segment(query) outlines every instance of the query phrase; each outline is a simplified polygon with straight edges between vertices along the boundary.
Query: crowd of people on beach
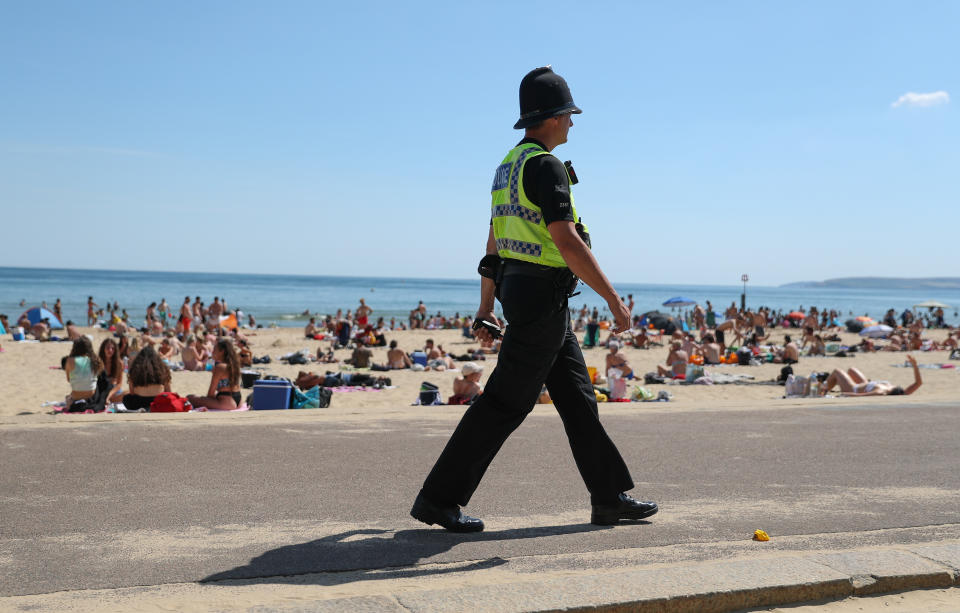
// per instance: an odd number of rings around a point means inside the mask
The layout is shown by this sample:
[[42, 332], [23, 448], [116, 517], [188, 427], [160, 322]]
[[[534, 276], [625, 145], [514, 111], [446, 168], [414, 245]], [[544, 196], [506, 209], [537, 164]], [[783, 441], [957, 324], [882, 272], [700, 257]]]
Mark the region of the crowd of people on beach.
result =
[[[784, 383], [802, 356], [849, 356], [859, 352], [892, 351], [951, 351], [959, 359], [960, 329], [954, 329], [944, 323], [942, 307], [926, 316], [916, 316], [907, 309], [897, 321], [894, 309], [888, 310], [883, 320], [886, 329], [877, 328], [878, 334], [862, 338], [858, 343], [843, 345], [839, 332], [861, 332], [866, 324], [877, 324], [865, 316], [840, 323], [838, 311], [811, 307], [806, 311], [801, 307], [789, 313], [761, 307], [756, 310], [738, 309], [735, 303], [726, 308], [722, 322], [713, 311], [708, 300], [705, 309], [698, 305], [676, 317], [667, 317], [668, 326], [654, 325], [649, 314], [634, 316], [633, 327], [628, 333], [610, 336], [604, 341], [591, 342], [597, 336], [596, 329], [607, 327], [595, 308], [591, 313], [585, 304], [578, 312], [575, 326], [584, 332], [584, 347], [605, 346], [609, 352], [605, 357], [606, 371], [627, 379], [634, 379], [634, 372], [621, 348], [623, 342], [641, 350], [667, 343], [667, 354], [663, 364], [657, 366], [656, 372], [646, 374], [646, 381], [683, 380], [691, 376], [704, 376], [695, 366], [727, 364], [747, 365], [767, 362], [785, 365], [780, 382]], [[905, 387], [885, 381], [872, 381], [856, 368], [836, 369], [829, 373], [815, 373], [803, 381], [802, 395], [825, 395], [837, 387], [842, 394], [851, 396], [912, 394], [921, 386], [922, 381], [916, 360], [911, 354], [905, 358], [913, 368], [914, 381]], [[779, 326], [787, 330], [799, 329], [799, 342], [789, 333], [784, 335], [782, 344], [773, 343], [770, 326]], [[947, 338], [939, 342], [923, 336], [923, 331], [931, 327], [948, 328]], [[632, 296], [628, 303], [632, 307]]]
[[[178, 310], [173, 310], [164, 299], [147, 305], [142, 326], [136, 326], [127, 311], [115, 302], [102, 307], [88, 297], [88, 325], [99, 325], [112, 333], [95, 352], [91, 338], [69, 319], [64, 327], [65, 338], [53, 337], [49, 319], [31, 322], [25, 313], [18, 322], [38, 341], [62, 340], [73, 342], [70, 353], [61, 360], [71, 390], [65, 400], [67, 412], [98, 412], [111, 403], [120, 404], [125, 412], [146, 412], [158, 398], [171, 394], [172, 370], [211, 371], [211, 380], [206, 396], [186, 395], [186, 405], [196, 409], [231, 410], [241, 406], [241, 369], [257, 363], [269, 363], [270, 357], [256, 358], [252, 353], [246, 331], [260, 327], [251, 313], [243, 325], [243, 313], [230, 310], [225, 299], [218, 296], [207, 306], [200, 297], [185, 297]], [[428, 338], [423, 348], [405, 352], [398, 347], [396, 340], [390, 341], [386, 364], [373, 363], [371, 347], [387, 346], [386, 334], [393, 329], [408, 329], [393, 318], [389, 324], [381, 317], [374, 323], [369, 319], [373, 311], [361, 297], [358, 309], [324, 316], [322, 322], [311, 316], [303, 331], [306, 338], [322, 341], [314, 355], [296, 363], [294, 355], [281, 357], [291, 364], [312, 361], [330, 364], [340, 363], [333, 351], [346, 348], [352, 350], [351, 356], [341, 361], [352, 369], [441, 371], [458, 369], [456, 362], [467, 362], [459, 368], [464, 374], [455, 380], [453, 397], [457, 402], [473, 400], [483, 368], [469, 360], [481, 360], [498, 350], [500, 340], [456, 356]], [[324, 375], [301, 372], [297, 383], [334, 387], [342, 385], [389, 385], [390, 379], [353, 372], [328, 373]], [[465, 337], [472, 338], [471, 318], [427, 316], [422, 301], [411, 314], [410, 328], [427, 329], [462, 328]], [[52, 310], [55, 316], [62, 317], [61, 302], [58, 298]], [[5, 315], [1, 317], [5, 328], [10, 328]]]
[[[890, 331], [877, 337], [865, 337], [854, 345], [841, 345], [839, 332], [860, 330], [853, 326], [874, 323], [865, 316], [841, 322], [840, 310], [812, 307], [787, 312], [768, 308], [742, 309], [732, 302], [720, 315], [708, 301], [671, 316], [656, 312], [633, 315], [633, 327], [629, 332], [600, 339], [600, 332], [609, 328], [609, 319], [595, 308], [570, 309], [574, 330], [583, 334], [584, 348], [607, 347], [604, 374], [631, 379], [637, 376], [622, 349], [627, 344], [638, 349], [666, 346], [667, 357], [654, 374], [657, 378], [684, 379], [690, 366], [762, 363], [797, 364], [802, 356], [849, 355], [857, 352], [958, 350], [960, 330], [951, 330], [941, 342], [924, 336], [924, 329], [946, 326], [942, 307], [924, 314], [888, 309], [881, 321]], [[142, 325], [136, 327], [128, 313], [115, 302], [100, 307], [90, 295], [87, 302], [87, 325], [101, 325], [114, 333], [94, 352], [91, 341], [72, 320], [65, 323], [65, 335], [74, 344], [63, 365], [71, 389], [66, 403], [78, 410], [96, 396], [106, 402], [121, 402], [127, 410], [144, 410], [161, 394], [170, 392], [170, 370], [211, 371], [211, 380], [206, 396], [187, 396], [191, 406], [226, 410], [241, 405], [240, 369], [257, 363], [244, 332], [259, 327], [253, 315], [230, 309], [225, 298], [216, 295], [210, 303], [188, 295], [175, 310], [164, 299], [147, 305]], [[301, 357], [303, 363], [346, 364], [352, 369], [442, 371], [459, 369], [462, 375], [455, 380], [451, 403], [469, 403], [482, 391], [479, 381], [484, 368], [476, 363], [499, 351], [500, 338], [454, 355], [429, 338], [421, 349], [404, 350], [386, 336], [393, 330], [420, 329], [460, 329], [464, 339], [475, 340], [472, 317], [431, 315], [422, 301], [411, 311], [407, 322], [372, 317], [374, 310], [361, 297], [358, 308], [310, 318], [304, 329], [304, 338], [320, 341], [315, 354]], [[820, 382], [820, 394], [838, 385], [843, 393], [900, 393], [908, 389], [884, 384], [867, 386], [862, 373], [838, 369]], [[49, 320], [31, 321], [25, 314], [16, 323], [37, 340], [54, 340]], [[334, 383], [352, 379], [352, 375], [332, 377], [302, 371], [300, 379]], [[388, 347], [385, 363], [374, 363], [372, 347]], [[770, 327], [780, 327], [788, 331], [780, 345], [773, 342]], [[358, 382], [381, 385], [389, 379], [360, 376]], [[62, 303], [58, 298], [51, 309], [56, 318], [62, 317]], [[340, 361], [335, 355], [335, 349], [350, 349], [350, 356]], [[0, 315], [0, 324], [7, 330], [12, 329], [6, 315]], [[635, 305], [632, 294], [623, 300], [632, 313]]]

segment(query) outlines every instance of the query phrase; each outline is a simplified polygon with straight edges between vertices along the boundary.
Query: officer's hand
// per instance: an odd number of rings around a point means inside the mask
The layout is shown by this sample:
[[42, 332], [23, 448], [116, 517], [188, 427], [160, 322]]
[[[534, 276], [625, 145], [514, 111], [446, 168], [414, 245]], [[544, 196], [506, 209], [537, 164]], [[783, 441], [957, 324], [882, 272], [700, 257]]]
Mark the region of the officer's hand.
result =
[[608, 306], [614, 318], [615, 325], [612, 330], [613, 333], [620, 333], [630, 329], [631, 325], [630, 316], [630, 312], [622, 300], [618, 297], [613, 301], [608, 302]]
[[[493, 311], [478, 310], [474, 320], [484, 320], [495, 324], [502, 329], [503, 328], [502, 323], [498, 320]], [[492, 343], [494, 339], [490, 332], [484, 327], [483, 326], [474, 329], [474, 336], [484, 343]]]

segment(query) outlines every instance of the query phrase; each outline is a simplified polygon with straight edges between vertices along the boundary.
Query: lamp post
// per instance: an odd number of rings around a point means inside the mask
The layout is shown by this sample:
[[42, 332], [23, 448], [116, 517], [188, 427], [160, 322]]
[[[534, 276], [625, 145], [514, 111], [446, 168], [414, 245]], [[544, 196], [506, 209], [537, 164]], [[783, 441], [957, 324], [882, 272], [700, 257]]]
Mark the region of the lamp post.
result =
[[748, 274], [742, 274], [741, 279], [743, 283], [743, 292], [741, 295], [741, 311], [744, 312], [746, 311], [745, 303], [746, 293], [746, 284], [749, 280]]

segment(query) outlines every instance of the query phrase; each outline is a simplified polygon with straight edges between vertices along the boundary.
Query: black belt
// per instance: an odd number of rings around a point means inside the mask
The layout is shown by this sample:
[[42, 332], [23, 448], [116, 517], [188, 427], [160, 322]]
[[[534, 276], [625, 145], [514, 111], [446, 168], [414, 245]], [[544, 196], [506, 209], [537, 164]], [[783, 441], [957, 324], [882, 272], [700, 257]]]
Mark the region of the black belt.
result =
[[550, 267], [520, 260], [505, 259], [503, 265], [503, 276], [522, 275], [554, 280], [569, 269], [565, 267]]

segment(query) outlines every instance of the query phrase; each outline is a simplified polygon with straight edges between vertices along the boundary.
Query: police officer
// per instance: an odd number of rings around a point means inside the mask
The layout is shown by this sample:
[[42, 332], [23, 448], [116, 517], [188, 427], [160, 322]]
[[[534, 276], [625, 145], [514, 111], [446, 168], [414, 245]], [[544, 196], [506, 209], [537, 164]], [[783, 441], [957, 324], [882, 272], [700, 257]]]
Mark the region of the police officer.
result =
[[[525, 129], [525, 137], [506, 156], [495, 173], [492, 191], [492, 220], [480, 272], [495, 270], [482, 278], [481, 301], [476, 320], [500, 326], [493, 312], [495, 296], [501, 303], [508, 326], [503, 338], [498, 363], [478, 400], [466, 412], [426, 480], [410, 512], [415, 519], [456, 532], [483, 531], [483, 521], [463, 514], [459, 506], [467, 504], [497, 451], [533, 408], [544, 382], [564, 424], [574, 459], [592, 499], [591, 523], [610, 526], [622, 519], [642, 519], [658, 512], [656, 503], [638, 501], [623, 493], [634, 486], [625, 462], [600, 423], [595, 395], [578, 342], [571, 329], [567, 300], [578, 277], [605, 299], [615, 320], [614, 332], [625, 331], [630, 325], [630, 314], [590, 251], [589, 235], [576, 210], [569, 188], [576, 175], [549, 152], [566, 142], [572, 115], [582, 112], [574, 103], [566, 82], [548, 66], [530, 71], [520, 83], [520, 118], [514, 129]], [[490, 341], [490, 330], [480, 325], [476, 335]]]

